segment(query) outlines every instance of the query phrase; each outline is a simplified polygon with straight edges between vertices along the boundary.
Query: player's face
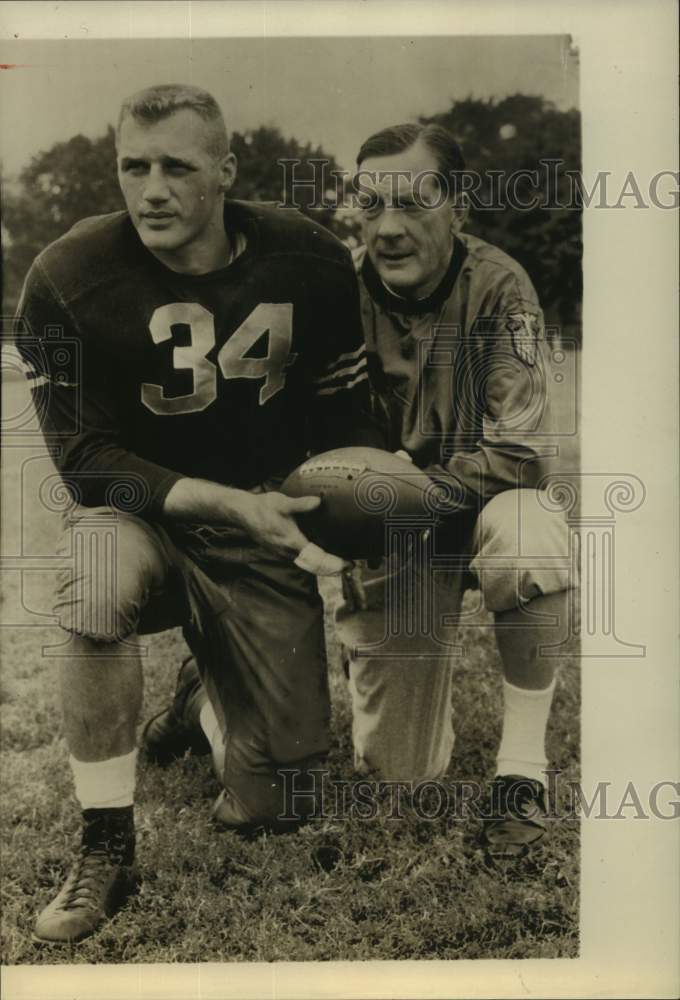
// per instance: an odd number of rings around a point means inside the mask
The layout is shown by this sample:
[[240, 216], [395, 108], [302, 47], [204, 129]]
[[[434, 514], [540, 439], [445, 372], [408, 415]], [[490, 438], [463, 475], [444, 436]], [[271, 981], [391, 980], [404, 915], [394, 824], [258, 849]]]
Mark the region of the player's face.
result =
[[419, 142], [403, 153], [366, 159], [359, 169], [358, 181], [363, 205], [361, 215], [363, 236], [372, 262], [382, 280], [398, 294], [406, 297], [423, 298], [435, 290], [449, 266], [455, 232], [460, 228], [461, 220], [452, 200], [443, 192], [432, 172], [439, 170], [436, 156], [423, 144]]
[[121, 124], [117, 146], [118, 177], [130, 216], [144, 245], [167, 264], [181, 270], [193, 270], [204, 261], [207, 269], [216, 264], [211, 259], [211, 251], [219, 251], [225, 244], [223, 217], [223, 195], [233, 184], [236, 174], [236, 161], [232, 154], [217, 160], [210, 150], [210, 126], [193, 111], [183, 109], [155, 123], [143, 124], [128, 116]]

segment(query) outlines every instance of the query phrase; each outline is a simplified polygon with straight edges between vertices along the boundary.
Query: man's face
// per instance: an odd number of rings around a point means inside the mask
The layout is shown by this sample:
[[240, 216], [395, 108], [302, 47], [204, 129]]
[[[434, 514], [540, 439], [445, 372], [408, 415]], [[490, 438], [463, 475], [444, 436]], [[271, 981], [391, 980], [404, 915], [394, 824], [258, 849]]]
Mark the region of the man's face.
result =
[[382, 280], [398, 294], [406, 297], [423, 298], [435, 289], [446, 272], [451, 257], [453, 234], [461, 226], [452, 201], [444, 196], [435, 177], [427, 172], [439, 170], [436, 156], [420, 140], [406, 151], [392, 155], [365, 159], [359, 168], [358, 180], [367, 204], [361, 211], [363, 237], [371, 260]]
[[193, 111], [184, 108], [155, 123], [141, 123], [129, 116], [122, 121], [117, 146], [118, 177], [130, 216], [144, 245], [163, 259], [189, 260], [193, 253], [224, 237], [223, 222], [223, 193], [232, 186], [236, 174], [235, 159], [231, 154], [217, 161], [209, 150], [210, 126]]

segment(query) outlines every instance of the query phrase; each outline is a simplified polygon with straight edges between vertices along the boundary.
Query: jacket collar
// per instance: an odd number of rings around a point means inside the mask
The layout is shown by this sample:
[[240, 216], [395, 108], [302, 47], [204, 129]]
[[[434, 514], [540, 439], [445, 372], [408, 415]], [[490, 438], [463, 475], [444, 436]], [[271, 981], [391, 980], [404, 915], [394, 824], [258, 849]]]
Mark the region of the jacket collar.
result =
[[426, 298], [413, 300], [401, 297], [391, 292], [382, 281], [366, 252], [361, 268], [361, 275], [371, 298], [387, 311], [405, 314], [424, 314], [436, 311], [450, 295], [461, 270], [467, 254], [467, 249], [459, 238], [455, 237], [450, 264], [439, 285]]

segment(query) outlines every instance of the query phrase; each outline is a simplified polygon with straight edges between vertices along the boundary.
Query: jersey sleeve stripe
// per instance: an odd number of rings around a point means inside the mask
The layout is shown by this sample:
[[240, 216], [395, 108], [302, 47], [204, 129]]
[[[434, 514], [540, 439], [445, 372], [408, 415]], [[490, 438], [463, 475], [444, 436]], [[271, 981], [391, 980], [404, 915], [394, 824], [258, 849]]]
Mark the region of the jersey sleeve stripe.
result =
[[324, 378], [338, 370], [347, 367], [365, 357], [367, 348], [363, 345], [355, 351], [341, 355], [329, 362], [325, 369]]
[[328, 366], [330, 367], [341, 362], [359, 359], [364, 352], [365, 354], [365, 345], [362, 345], [354, 351], [345, 353], [338, 355], [336, 359]]
[[344, 381], [335, 386], [319, 389], [316, 391], [316, 395], [319, 396], [328, 395], [347, 390], [359, 383], [363, 381], [368, 381], [368, 374], [365, 370], [348, 382]]
[[339, 378], [348, 377], [355, 374], [368, 364], [365, 357], [352, 366], [345, 366], [338, 368], [332, 372], [314, 380], [315, 385], [323, 385], [331, 382]]

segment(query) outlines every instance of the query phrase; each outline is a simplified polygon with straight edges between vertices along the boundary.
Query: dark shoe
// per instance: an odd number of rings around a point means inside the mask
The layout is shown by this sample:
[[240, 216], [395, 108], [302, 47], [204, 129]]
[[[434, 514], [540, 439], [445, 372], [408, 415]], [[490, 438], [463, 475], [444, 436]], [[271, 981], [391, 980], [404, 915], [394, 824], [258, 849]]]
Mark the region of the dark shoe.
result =
[[223, 789], [212, 806], [212, 820], [219, 827], [223, 829], [244, 829], [252, 826], [252, 820], [245, 808], [236, 800], [232, 794]]
[[300, 817], [290, 820], [273, 818], [254, 820], [243, 804], [230, 792], [225, 789], [219, 794], [212, 807], [212, 821], [220, 830], [232, 830], [245, 836], [256, 835], [264, 831], [274, 834], [279, 834], [295, 832], [304, 822], [304, 817]]
[[547, 811], [545, 797], [545, 788], [541, 782], [518, 775], [505, 775], [496, 777], [492, 783], [490, 816], [484, 819], [481, 842], [487, 854], [494, 858], [514, 858], [525, 854], [545, 837], [547, 829]]
[[150, 719], [146, 724], [142, 734], [141, 747], [145, 755], [151, 762], [164, 766], [177, 759], [184, 757], [187, 752], [196, 756], [204, 756], [211, 753], [211, 746], [200, 725], [200, 711], [205, 701], [206, 697], [194, 659], [190, 657], [183, 662], [178, 675], [175, 694], [172, 704]]
[[[103, 922], [114, 915], [137, 889], [140, 881], [139, 873], [133, 863], [134, 849], [134, 836], [130, 809], [128, 822], [110, 821], [111, 810], [88, 810], [79, 856], [57, 896], [38, 916], [34, 932], [35, 940], [51, 943], [75, 943], [93, 934]], [[93, 821], [87, 819], [88, 814], [101, 814]]]

